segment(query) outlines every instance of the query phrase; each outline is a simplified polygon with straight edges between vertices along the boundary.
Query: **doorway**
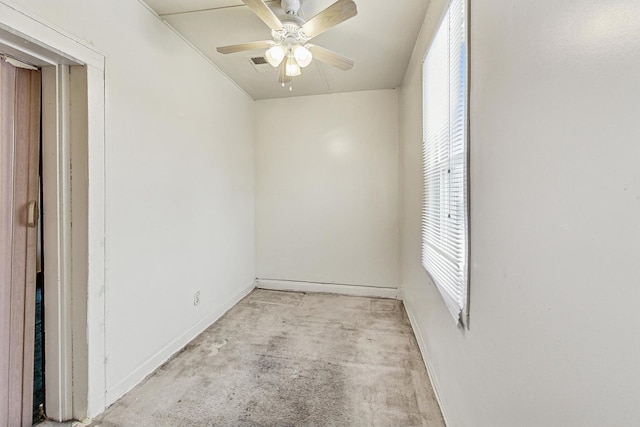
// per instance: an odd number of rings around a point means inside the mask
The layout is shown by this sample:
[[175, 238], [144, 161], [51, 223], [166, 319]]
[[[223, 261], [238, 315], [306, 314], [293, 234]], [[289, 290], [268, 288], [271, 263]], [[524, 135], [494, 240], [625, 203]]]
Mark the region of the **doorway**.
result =
[[[104, 108], [104, 55], [72, 36], [46, 23], [24, 10], [0, 0], [0, 50], [19, 60], [40, 67], [42, 75], [42, 148], [43, 243], [44, 321], [45, 404], [47, 415], [54, 420], [85, 419], [103, 411], [106, 405], [105, 338], [104, 324], [105, 183]], [[4, 396], [0, 390], [0, 413]]]
[[[71, 233], [71, 222], [78, 228], [86, 225], [86, 211], [80, 201], [86, 199], [86, 167], [81, 160], [86, 147], [86, 72], [84, 67], [63, 65], [36, 67], [1, 53], [0, 61], [0, 111], [3, 115], [0, 130], [0, 194], [2, 210], [0, 214], [2, 280], [0, 288], [0, 425], [30, 425], [45, 418], [47, 403], [51, 403], [56, 419], [65, 420], [85, 414], [83, 380], [87, 377], [82, 355], [86, 355], [86, 308], [82, 301], [86, 299], [86, 267], [82, 264], [73, 265], [73, 259], [81, 260], [87, 249], [79, 233]], [[46, 394], [48, 378], [52, 379], [54, 393], [50, 396]], [[46, 246], [56, 256], [47, 259], [44, 255]], [[51, 332], [52, 340], [45, 340], [46, 332]], [[47, 364], [47, 352], [53, 363]], [[58, 310], [45, 310], [50, 305]], [[77, 164], [71, 166], [72, 155]], [[79, 298], [74, 305], [73, 296]], [[41, 96], [45, 97], [44, 109]]]

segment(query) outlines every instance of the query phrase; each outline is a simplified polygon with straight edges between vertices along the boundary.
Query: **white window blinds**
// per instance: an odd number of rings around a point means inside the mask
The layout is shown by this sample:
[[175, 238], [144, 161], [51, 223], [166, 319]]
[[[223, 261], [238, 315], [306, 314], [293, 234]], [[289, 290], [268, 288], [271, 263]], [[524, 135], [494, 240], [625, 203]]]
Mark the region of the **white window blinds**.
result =
[[467, 268], [468, 241], [467, 206], [467, 37], [466, 0], [452, 0], [444, 18], [437, 32], [423, 64], [423, 150], [424, 194], [422, 222], [422, 262], [439, 289], [448, 308], [458, 322], [466, 323], [468, 277]]

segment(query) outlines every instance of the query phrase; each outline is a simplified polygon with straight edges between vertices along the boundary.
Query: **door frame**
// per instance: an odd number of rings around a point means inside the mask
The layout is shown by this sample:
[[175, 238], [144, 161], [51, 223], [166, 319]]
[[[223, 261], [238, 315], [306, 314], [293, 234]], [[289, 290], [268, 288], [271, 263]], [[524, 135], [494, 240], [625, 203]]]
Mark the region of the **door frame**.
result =
[[[27, 63], [43, 68], [43, 152], [44, 236], [45, 270], [46, 396], [47, 416], [58, 421], [92, 418], [106, 409], [105, 292], [105, 215], [106, 199], [105, 176], [105, 55], [93, 47], [13, 4], [0, 0], [0, 51]], [[75, 177], [73, 193], [71, 183]]]

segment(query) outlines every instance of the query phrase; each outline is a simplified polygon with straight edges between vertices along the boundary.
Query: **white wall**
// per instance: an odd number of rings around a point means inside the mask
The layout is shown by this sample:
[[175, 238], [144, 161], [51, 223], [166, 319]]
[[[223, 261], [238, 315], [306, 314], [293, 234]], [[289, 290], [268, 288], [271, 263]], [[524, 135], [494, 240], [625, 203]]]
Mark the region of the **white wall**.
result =
[[[106, 176], [107, 198], [106, 227], [106, 400], [108, 405], [129, 389], [214, 320], [230, 303], [252, 288], [255, 276], [254, 217], [254, 164], [253, 101], [190, 47], [139, 2], [128, 0], [107, 1], [91, 0], [19, 0], [17, 5], [94, 46], [106, 55]], [[193, 306], [193, 293], [201, 292], [199, 307]], [[90, 324], [101, 321], [89, 318]]]
[[470, 331], [457, 330], [435, 287], [430, 283], [420, 265], [421, 135], [421, 99], [420, 62], [446, 1], [432, 0], [420, 40], [405, 78], [400, 101], [403, 205], [402, 252], [403, 294], [431, 368], [449, 427], [640, 426], [640, 309], [640, 167], [640, 122], [638, 118], [640, 91], [640, 4], [635, 0], [602, 1], [584, 0], [551, 1], [473, 0], [471, 23], [471, 266]]
[[397, 287], [399, 282], [398, 163], [397, 91], [385, 90], [256, 101], [257, 251], [258, 278], [381, 287]]

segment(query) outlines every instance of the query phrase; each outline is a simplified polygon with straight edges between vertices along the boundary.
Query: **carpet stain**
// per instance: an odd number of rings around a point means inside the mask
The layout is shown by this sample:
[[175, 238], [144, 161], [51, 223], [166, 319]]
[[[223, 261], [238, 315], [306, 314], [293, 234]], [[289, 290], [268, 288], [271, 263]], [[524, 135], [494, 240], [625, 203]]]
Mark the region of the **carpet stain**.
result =
[[220, 351], [220, 349], [227, 345], [229, 340], [225, 339], [221, 339], [223, 340], [213, 342], [210, 346], [209, 349], [209, 356], [213, 356], [217, 355]]

